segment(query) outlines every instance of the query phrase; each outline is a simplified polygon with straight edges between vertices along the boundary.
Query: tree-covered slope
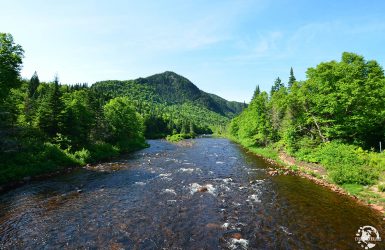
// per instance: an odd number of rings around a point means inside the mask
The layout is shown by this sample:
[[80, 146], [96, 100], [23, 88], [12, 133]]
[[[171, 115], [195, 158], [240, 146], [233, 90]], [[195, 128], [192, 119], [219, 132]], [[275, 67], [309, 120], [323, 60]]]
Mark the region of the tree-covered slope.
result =
[[146, 130], [144, 135], [148, 138], [153, 138], [164, 137], [170, 134], [191, 132], [198, 133], [204, 133], [221, 132], [231, 118], [240, 113], [243, 109], [245, 104], [237, 102], [230, 102], [218, 96], [204, 92], [187, 79], [173, 72], [165, 72], [148, 77], [123, 81], [113, 80], [97, 82], [91, 86], [90, 91], [101, 100], [103, 104], [116, 97], [128, 97], [133, 103], [137, 111], [143, 116]]
[[124, 95], [129, 96], [133, 99], [140, 99], [152, 102], [161, 103], [166, 103], [170, 105], [187, 103], [191, 103], [202, 107], [227, 117], [231, 118], [240, 113], [245, 106], [243, 103], [235, 102], [230, 102], [218, 96], [211, 94], [209, 94], [201, 90], [186, 78], [173, 72], [167, 71], [166, 72], [139, 79], [127, 81], [104, 81], [95, 83], [92, 87], [95, 90], [103, 92], [106, 96], [112, 97]]

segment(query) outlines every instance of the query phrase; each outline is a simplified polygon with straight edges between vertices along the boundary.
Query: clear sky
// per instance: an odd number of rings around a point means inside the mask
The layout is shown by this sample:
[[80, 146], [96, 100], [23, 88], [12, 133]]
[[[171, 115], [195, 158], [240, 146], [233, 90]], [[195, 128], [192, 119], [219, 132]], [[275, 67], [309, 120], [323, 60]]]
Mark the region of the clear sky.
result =
[[339, 60], [343, 51], [354, 52], [363, 55], [367, 59], [376, 59], [383, 67], [385, 63], [385, 0], [277, 0], [273, 1], [257, 0], [179, 0], [127, 1], [110, 0], [106, 1], [88, 0], [0, 0], [1, 11], [0, 18], [0, 32], [12, 33], [17, 44], [21, 44], [25, 51], [24, 66], [21, 76], [30, 78], [35, 70], [42, 81], [51, 81], [57, 72], [62, 83], [69, 84], [86, 82], [91, 84], [96, 81], [112, 79], [124, 80], [147, 76], [169, 70], [187, 77], [202, 90], [219, 95], [227, 99], [248, 102], [257, 84], [264, 90], [269, 90], [271, 85], [278, 76], [286, 83], [291, 66], [298, 80], [304, 80], [307, 67], [313, 67], [322, 61]]

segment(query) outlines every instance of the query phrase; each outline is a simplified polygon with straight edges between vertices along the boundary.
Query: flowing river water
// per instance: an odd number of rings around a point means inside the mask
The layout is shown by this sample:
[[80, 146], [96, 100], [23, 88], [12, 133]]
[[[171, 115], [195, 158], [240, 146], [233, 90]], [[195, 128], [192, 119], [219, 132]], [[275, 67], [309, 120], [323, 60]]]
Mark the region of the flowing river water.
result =
[[[330, 191], [307, 180], [296, 176], [269, 176], [266, 171], [271, 166], [263, 160], [246, 152], [240, 147], [225, 139], [202, 138], [188, 141], [178, 145], [161, 140], [149, 141], [151, 147], [114, 162], [101, 164], [42, 181], [36, 181], [0, 195], [0, 249], [364, 249], [354, 240], [360, 226], [371, 225], [378, 229], [380, 236], [385, 237], [385, 225], [380, 214], [365, 206], [360, 205], [352, 199]], [[378, 242], [374, 249], [385, 249], [385, 242]]]

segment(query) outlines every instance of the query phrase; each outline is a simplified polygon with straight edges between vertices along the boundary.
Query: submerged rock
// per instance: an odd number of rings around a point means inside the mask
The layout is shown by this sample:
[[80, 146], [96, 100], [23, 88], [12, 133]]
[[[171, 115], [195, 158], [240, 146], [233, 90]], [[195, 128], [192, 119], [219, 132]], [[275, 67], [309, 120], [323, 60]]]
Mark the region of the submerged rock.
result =
[[230, 238], [234, 238], [238, 240], [242, 239], [242, 235], [239, 233], [234, 233], [230, 235], [229, 234]]
[[214, 223], [209, 223], [205, 226], [208, 228], [213, 229], [222, 229], [222, 226], [218, 224]]
[[207, 192], [208, 190], [209, 189], [205, 186], [202, 186], [198, 188], [197, 191], [198, 192]]

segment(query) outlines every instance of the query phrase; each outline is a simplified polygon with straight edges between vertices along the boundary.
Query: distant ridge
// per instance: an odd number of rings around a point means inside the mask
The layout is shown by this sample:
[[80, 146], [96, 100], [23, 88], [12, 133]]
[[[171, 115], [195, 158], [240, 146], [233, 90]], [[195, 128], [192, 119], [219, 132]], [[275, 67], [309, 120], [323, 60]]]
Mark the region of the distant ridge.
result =
[[144, 78], [139, 78], [135, 80], [135, 82], [152, 88], [162, 101], [172, 104], [179, 103], [191, 102], [197, 105], [200, 105], [210, 110], [225, 116], [228, 117], [233, 117], [241, 112], [245, 106], [244, 103], [229, 101], [216, 95], [207, 93], [201, 90], [188, 79], [171, 71], [166, 71], [166, 72], [154, 75]]

